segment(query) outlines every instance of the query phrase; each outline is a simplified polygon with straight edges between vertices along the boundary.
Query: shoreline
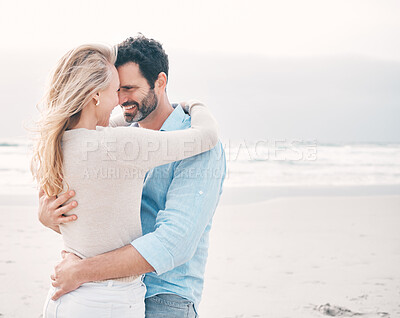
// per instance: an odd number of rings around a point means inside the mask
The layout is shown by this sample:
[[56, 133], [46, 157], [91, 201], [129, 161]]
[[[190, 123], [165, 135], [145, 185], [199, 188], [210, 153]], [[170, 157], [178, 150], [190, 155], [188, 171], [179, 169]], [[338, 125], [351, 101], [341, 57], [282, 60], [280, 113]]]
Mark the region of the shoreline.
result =
[[[400, 195], [400, 185], [396, 184], [394, 185], [365, 185], [343, 186], [245, 186], [241, 187], [233, 186], [224, 186], [220, 202], [220, 205], [227, 205], [244, 204], [267, 201], [278, 198], [305, 197], [328, 197], [343, 196], [350, 197], [361, 196], [365, 197], [372, 196], [389, 196]], [[37, 194], [0, 194], [0, 206], [37, 206], [38, 202]]]
[[354, 186], [274, 186], [259, 186], [237, 187], [224, 187], [220, 203], [223, 205], [248, 204], [267, 201], [278, 198], [309, 197], [348, 197], [389, 196], [400, 195], [400, 185], [372, 185], [362, 186], [356, 185]]

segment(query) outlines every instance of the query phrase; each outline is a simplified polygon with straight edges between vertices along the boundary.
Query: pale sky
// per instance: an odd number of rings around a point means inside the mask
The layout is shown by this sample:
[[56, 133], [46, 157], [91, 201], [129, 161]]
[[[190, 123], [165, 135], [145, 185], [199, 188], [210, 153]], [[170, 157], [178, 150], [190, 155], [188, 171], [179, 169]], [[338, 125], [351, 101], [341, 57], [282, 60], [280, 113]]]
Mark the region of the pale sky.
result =
[[65, 50], [85, 42], [105, 42], [114, 44], [139, 31], [164, 43], [167, 50], [176, 49], [185, 49], [197, 52], [219, 52], [233, 54], [253, 54], [275, 56], [304, 56], [349, 54], [396, 60], [400, 60], [400, 0], [335, 0], [331, 1], [319, 0], [261, 0], [257, 1], [217, 0], [192, 1], [188, 0], [121, 1], [81, 0], [59, 1], [8, 1], [0, 0], [0, 11], [1, 49], [30, 47], [38, 49], [54, 46]]
[[170, 78], [168, 91], [171, 102], [194, 97], [206, 101], [219, 121], [223, 136], [253, 138], [286, 137], [316, 139], [324, 141], [400, 141], [400, 26], [400, 0], [333, 0], [293, 0], [257, 1], [217, 0], [93, 1], [10, 1], [0, 0], [0, 53], [0, 105], [3, 111], [0, 126], [0, 138], [25, 135], [22, 122], [31, 121], [37, 114], [35, 106], [43, 92], [44, 81], [50, 69], [65, 52], [80, 44], [95, 42], [116, 44], [140, 32], [161, 42], [170, 58]]

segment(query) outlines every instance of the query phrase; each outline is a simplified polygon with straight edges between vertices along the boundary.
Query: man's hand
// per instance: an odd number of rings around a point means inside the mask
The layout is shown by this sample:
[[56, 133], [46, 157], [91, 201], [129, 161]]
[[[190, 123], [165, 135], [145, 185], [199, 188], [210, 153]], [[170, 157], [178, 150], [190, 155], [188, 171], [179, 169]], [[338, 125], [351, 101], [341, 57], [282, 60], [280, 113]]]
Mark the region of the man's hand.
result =
[[69, 191], [61, 195], [57, 198], [56, 196], [50, 197], [47, 196], [41, 188], [39, 195], [39, 203], [38, 216], [41, 223], [45, 226], [52, 229], [60, 234], [59, 225], [63, 223], [67, 223], [73, 221], [77, 219], [76, 215], [65, 216], [64, 214], [70, 211], [77, 206], [77, 202], [73, 201], [68, 204], [64, 206], [62, 205], [75, 195], [74, 191]]
[[63, 259], [60, 263], [55, 266], [55, 273], [50, 276], [52, 280], [52, 286], [58, 288], [55, 294], [53, 295], [52, 300], [56, 300], [63, 295], [76, 289], [84, 283], [84, 282], [79, 279], [78, 266], [82, 259], [72, 253], [71, 253], [62, 250], [61, 254]]

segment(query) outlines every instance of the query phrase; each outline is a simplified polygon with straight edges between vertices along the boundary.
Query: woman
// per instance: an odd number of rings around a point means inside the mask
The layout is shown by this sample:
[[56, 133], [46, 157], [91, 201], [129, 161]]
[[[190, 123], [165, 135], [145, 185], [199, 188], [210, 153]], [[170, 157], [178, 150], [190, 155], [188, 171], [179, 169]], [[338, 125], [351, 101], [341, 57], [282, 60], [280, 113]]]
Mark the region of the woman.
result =
[[[40, 135], [35, 148], [32, 163], [32, 172], [38, 183], [48, 196], [58, 195], [72, 188], [77, 191], [75, 198], [80, 204], [74, 211], [78, 216], [78, 221], [60, 225], [66, 250], [74, 253], [83, 258], [90, 257], [124, 246], [141, 235], [140, 204], [143, 183], [146, 172], [153, 167], [189, 157], [211, 149], [217, 144], [217, 125], [208, 110], [201, 103], [191, 103], [188, 107], [192, 117], [190, 129], [170, 132], [162, 132], [138, 128], [121, 127], [117, 128], [108, 127], [111, 111], [118, 103], [119, 79], [114, 64], [116, 57], [115, 51], [100, 45], [83, 45], [69, 52], [60, 60], [53, 74], [42, 105], [42, 117], [38, 127]], [[51, 288], [44, 309], [44, 317], [128, 317], [144, 317], [144, 303], [145, 287], [141, 281], [141, 277], [122, 277], [111, 281], [88, 283], [54, 301], [50, 299], [55, 290]]]

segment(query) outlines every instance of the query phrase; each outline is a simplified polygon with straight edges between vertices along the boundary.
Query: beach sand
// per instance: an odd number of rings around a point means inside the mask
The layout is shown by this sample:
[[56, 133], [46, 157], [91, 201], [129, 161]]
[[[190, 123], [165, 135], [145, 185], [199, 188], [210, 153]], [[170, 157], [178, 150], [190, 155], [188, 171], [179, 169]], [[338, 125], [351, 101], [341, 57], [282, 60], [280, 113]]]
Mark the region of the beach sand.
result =
[[[400, 317], [400, 196], [328, 196], [276, 198], [265, 201], [261, 199], [249, 201], [250, 193], [244, 189], [240, 194], [244, 200], [230, 200], [228, 190], [215, 214], [212, 231], [203, 298], [199, 312], [201, 317], [272, 317], [276, 318], [295, 317], [324, 317], [333, 316], [350, 317], [359, 314], [363, 317]], [[31, 199], [16, 197], [0, 202], [1, 223], [0, 221], [0, 317], [40, 317], [43, 305], [50, 283], [49, 277], [62, 249], [62, 241], [60, 236], [44, 228], [37, 220], [37, 209]]]
[[346, 197], [304, 197], [282, 198], [251, 204], [222, 205], [214, 218], [204, 292], [200, 314], [206, 317], [315, 317], [337, 316], [348, 317], [360, 312], [365, 317], [400, 317], [400, 196]]

